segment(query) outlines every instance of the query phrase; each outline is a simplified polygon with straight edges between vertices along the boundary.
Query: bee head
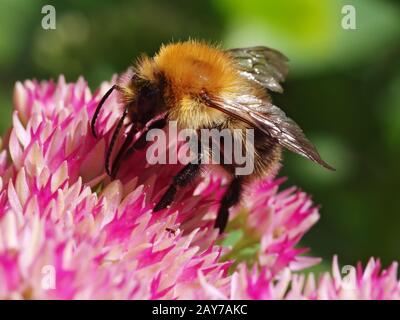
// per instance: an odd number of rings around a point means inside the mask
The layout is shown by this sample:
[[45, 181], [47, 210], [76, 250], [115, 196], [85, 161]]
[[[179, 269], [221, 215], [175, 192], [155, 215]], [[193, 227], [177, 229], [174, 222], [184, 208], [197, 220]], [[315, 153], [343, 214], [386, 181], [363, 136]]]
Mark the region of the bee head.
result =
[[160, 81], [149, 80], [141, 78], [136, 74], [134, 74], [131, 80], [135, 93], [134, 97], [129, 103], [128, 107], [131, 120], [138, 129], [142, 128], [152, 119], [165, 111], [165, 103], [164, 103], [162, 86], [160, 85]]

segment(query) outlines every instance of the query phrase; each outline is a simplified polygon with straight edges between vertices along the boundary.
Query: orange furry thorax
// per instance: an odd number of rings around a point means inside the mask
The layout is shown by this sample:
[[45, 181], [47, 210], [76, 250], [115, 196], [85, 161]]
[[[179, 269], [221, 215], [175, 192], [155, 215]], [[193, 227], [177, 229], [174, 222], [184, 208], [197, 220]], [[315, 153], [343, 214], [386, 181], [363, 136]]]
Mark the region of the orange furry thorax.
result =
[[175, 98], [183, 98], [188, 95], [194, 95], [199, 93], [203, 90], [212, 94], [217, 94], [235, 92], [243, 83], [230, 56], [217, 48], [201, 42], [191, 41], [163, 45], [153, 59], [145, 58], [139, 63], [138, 72], [145, 78], [151, 81], [156, 79], [158, 73], [163, 75], [174, 92]]

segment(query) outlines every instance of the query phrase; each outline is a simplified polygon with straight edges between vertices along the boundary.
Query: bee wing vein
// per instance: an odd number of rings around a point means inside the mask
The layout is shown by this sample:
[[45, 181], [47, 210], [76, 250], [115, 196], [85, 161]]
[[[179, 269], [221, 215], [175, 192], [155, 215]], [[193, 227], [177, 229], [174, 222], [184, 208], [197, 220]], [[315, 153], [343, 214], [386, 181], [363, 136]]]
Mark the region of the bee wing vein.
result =
[[244, 95], [237, 99], [223, 98], [208, 98], [207, 106], [208, 105], [228, 114], [260, 130], [273, 139], [282, 146], [293, 152], [303, 156], [313, 161], [330, 170], [335, 170], [322, 159], [315, 147], [307, 138], [300, 127], [279, 108], [267, 100], [258, 98], [250, 95]]
[[280, 84], [280, 83], [284, 81], [288, 72], [288, 58], [278, 51], [267, 47], [257, 46], [259, 47], [238, 48], [225, 51], [233, 57], [237, 64], [240, 75], [251, 81], [255, 82], [265, 88], [275, 92], [284, 92]]

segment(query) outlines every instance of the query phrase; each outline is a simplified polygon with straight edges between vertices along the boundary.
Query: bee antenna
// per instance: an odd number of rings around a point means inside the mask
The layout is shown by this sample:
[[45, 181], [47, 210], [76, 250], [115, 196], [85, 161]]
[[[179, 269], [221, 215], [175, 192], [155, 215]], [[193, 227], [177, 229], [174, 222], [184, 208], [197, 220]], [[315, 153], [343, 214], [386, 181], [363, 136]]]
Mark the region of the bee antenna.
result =
[[92, 119], [91, 122], [91, 130], [94, 137], [97, 138], [97, 136], [95, 128], [96, 121], [98, 117], [100, 111], [103, 106], [104, 102], [105, 102], [112, 92], [113, 90], [117, 88], [117, 85], [113, 85], [104, 95], [100, 101], [96, 109]]
[[109, 167], [110, 160], [115, 143], [118, 136], [121, 128], [126, 117], [128, 113], [128, 108], [125, 108], [123, 114], [119, 120], [117, 125], [113, 133], [108, 150], [107, 151], [105, 165], [105, 169], [108, 175], [111, 176], [111, 171]]

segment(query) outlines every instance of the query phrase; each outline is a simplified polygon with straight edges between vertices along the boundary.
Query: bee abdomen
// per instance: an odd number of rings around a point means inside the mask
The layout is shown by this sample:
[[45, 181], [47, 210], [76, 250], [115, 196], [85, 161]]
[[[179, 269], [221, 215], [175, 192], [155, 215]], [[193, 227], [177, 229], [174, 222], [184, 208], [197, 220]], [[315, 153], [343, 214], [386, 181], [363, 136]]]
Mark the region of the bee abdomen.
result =
[[[252, 162], [251, 170], [238, 170], [238, 168], [243, 168], [244, 165], [241, 165], [236, 162], [233, 154], [230, 158], [234, 161], [227, 163], [222, 160], [221, 165], [230, 175], [235, 176], [243, 175], [243, 182], [250, 182], [256, 179], [270, 175], [274, 171], [281, 160], [282, 148], [278, 143], [271, 138], [264, 135], [256, 130], [254, 132], [254, 139], [253, 143], [249, 142], [244, 136], [239, 143], [242, 143], [242, 154], [246, 159], [245, 166], [249, 167], [248, 163]], [[224, 159], [223, 154], [220, 159]]]
[[255, 142], [254, 165], [254, 173], [249, 176], [247, 180], [251, 180], [260, 178], [265, 177], [271, 174], [275, 170], [277, 165], [280, 163], [282, 156], [282, 147], [277, 143], [270, 138], [265, 136], [257, 138], [256, 135]]

